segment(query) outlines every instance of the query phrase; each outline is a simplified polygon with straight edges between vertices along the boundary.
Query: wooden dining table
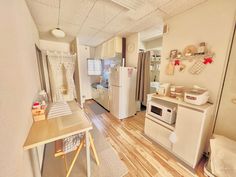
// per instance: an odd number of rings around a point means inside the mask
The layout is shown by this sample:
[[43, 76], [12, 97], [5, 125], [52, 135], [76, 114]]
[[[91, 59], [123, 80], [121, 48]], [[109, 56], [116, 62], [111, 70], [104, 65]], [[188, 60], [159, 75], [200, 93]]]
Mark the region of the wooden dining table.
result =
[[[27, 137], [23, 146], [24, 150], [30, 150], [31, 159], [34, 170], [34, 177], [41, 177], [41, 172], [38, 158], [37, 149], [38, 146], [53, 142], [57, 140], [61, 139], [77, 134], [81, 133], [85, 133], [86, 149], [86, 155], [87, 173], [87, 177], [90, 177], [91, 173], [90, 166], [90, 150], [89, 131], [93, 129], [92, 124], [86, 114], [78, 105], [75, 101], [69, 101], [68, 104], [71, 110], [72, 114], [58, 117], [39, 121], [33, 123], [30, 129]], [[49, 107], [50, 110], [50, 104]]]

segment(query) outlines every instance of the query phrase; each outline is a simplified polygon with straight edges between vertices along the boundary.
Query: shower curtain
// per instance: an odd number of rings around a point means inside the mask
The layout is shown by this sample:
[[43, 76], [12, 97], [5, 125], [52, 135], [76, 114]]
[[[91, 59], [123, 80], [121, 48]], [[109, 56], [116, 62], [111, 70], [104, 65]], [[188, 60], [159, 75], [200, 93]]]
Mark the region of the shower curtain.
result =
[[75, 69], [75, 57], [74, 57], [70, 55], [48, 55], [49, 67], [49, 76], [51, 89], [52, 99], [53, 102], [64, 101], [70, 101], [76, 98], [75, 86], [73, 77]]
[[138, 58], [137, 74], [136, 87], [136, 100], [140, 101], [144, 105], [146, 105], [147, 101], [147, 94], [149, 93], [150, 87], [150, 51], [146, 52], [140, 52]]

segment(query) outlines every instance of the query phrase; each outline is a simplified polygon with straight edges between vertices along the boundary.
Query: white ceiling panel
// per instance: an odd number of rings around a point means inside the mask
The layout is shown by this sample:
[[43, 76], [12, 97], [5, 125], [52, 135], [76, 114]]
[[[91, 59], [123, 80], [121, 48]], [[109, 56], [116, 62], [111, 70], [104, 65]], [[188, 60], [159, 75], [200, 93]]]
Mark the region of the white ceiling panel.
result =
[[207, 1], [208, 0], [172, 0], [170, 1], [168, 2], [170, 3], [165, 4], [160, 7], [160, 9], [167, 13], [169, 16], [173, 16], [183, 12], [187, 11], [187, 10], [192, 8], [195, 7], [195, 6]]
[[126, 13], [127, 16], [134, 20], [138, 20], [150, 13], [150, 12], [155, 10], [156, 8], [157, 7], [153, 6], [149, 3], [147, 3], [147, 0], [143, 5], [143, 6], [136, 10], [131, 10]]
[[[37, 25], [46, 26], [57, 25], [58, 9], [53, 6], [49, 6], [43, 3], [38, 3], [38, 1], [34, 0], [27, 0], [29, 7], [30, 5], [32, 15], [34, 19], [35, 20]], [[47, 14], [49, 15], [46, 15]]]
[[124, 29], [131, 24], [135, 22], [134, 20], [133, 20], [124, 13], [120, 14], [119, 16], [117, 16], [115, 20], [111, 21], [109, 25], [107, 25], [104, 29], [103, 27], [103, 31], [104, 31], [108, 33], [113, 33], [114, 35], [119, 32], [123, 29]]
[[172, 1], [173, 0], [147, 0], [150, 4], [157, 8], [161, 7], [161, 6], [166, 4]]
[[101, 32], [96, 33], [96, 35], [94, 35], [91, 39], [86, 42], [86, 46], [87, 45], [95, 46], [103, 42], [104, 41], [105, 41], [111, 38], [112, 36], [113, 38], [113, 34], [108, 33], [104, 32], [101, 31]]
[[92, 37], [90, 36], [94, 36], [98, 31], [94, 29], [90, 28], [83, 28], [80, 32], [79, 43], [82, 44], [86, 44], [87, 46], [88, 40]]
[[148, 29], [141, 32], [140, 33], [140, 40], [143, 41], [147, 41], [151, 39], [153, 39], [159, 37], [163, 35], [163, 26], [161, 25], [158, 25], [154, 26], [150, 28], [148, 28]]
[[102, 0], [98, 0], [95, 5], [88, 17], [83, 27], [84, 28], [88, 28], [86, 27], [93, 28], [99, 30], [103, 28], [115, 17], [124, 10], [123, 8], [116, 5], [110, 1]]
[[59, 2], [58, 4], [59, 0], [26, 0], [29, 2], [38, 3], [39, 4], [53, 8], [58, 8], [59, 6]]
[[127, 27], [125, 28], [120, 32], [124, 33], [124, 31], [129, 32], [133, 32], [131, 33], [138, 32], [145, 30], [154, 26], [160, 25], [161, 26], [163, 25], [163, 21], [161, 17], [162, 16], [162, 12], [158, 10], [156, 10], [143, 17], [137, 21], [133, 23]]
[[62, 1], [62, 11], [61, 13], [62, 17], [62, 21], [66, 22], [65, 23], [73, 25], [79, 27], [83, 24], [83, 22], [88, 14], [90, 10], [93, 6], [95, 2], [95, 0], [65, 0], [67, 1]]
[[52, 36], [50, 32], [53, 28], [57, 27], [60, 0], [26, 0], [27, 4], [39, 31], [40, 38], [47, 40], [70, 42], [75, 37], [79, 37], [80, 44], [95, 46], [116, 35], [121, 35], [126, 36], [134, 32], [139, 32], [158, 25], [161, 27], [163, 24], [162, 19], [170, 17], [188, 10], [201, 3], [207, 0], [116, 0], [116, 2], [109, 0], [61, 0], [61, 11], [59, 20], [60, 24], [59, 26], [66, 32], [66, 37], [62, 39], [57, 39]]

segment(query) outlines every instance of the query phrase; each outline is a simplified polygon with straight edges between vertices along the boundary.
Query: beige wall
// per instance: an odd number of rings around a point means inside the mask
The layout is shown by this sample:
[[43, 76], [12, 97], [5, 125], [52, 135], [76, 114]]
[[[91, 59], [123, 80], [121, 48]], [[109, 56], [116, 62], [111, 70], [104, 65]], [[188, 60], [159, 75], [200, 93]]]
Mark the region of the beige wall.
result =
[[0, 176], [5, 177], [33, 177], [28, 151], [23, 151], [23, 144], [27, 136], [30, 127], [32, 123], [31, 108], [33, 99], [35, 98], [36, 94], [40, 87], [39, 84], [38, 72], [36, 60], [35, 43], [38, 43], [38, 32], [29, 12], [24, 0], [13, 0], [9, 1], [2, 1], [0, 8], [1, 17], [0, 50], [0, 113], [1, 111], [0, 118], [1, 121], [0, 126], [0, 140], [1, 144], [0, 151], [1, 156], [0, 165]]
[[146, 50], [153, 49], [161, 49], [162, 47], [162, 37], [161, 37], [148, 41], [144, 42], [144, 46]]
[[[131, 35], [126, 38], [126, 66], [135, 67], [137, 67], [138, 56], [139, 46], [139, 34], [137, 33], [135, 33]], [[133, 50], [128, 50], [128, 47], [129, 49], [131, 45], [133, 46]]]
[[[182, 14], [176, 16], [165, 22], [169, 25], [169, 32], [163, 36], [162, 59], [161, 65], [160, 82], [169, 82], [180, 85], [191, 86], [195, 84], [209, 89], [210, 93], [211, 100], [216, 104], [217, 97], [220, 90], [221, 81], [224, 68], [227, 57], [228, 48], [232, 33], [233, 29], [236, 5], [236, 0], [210, 0]], [[188, 71], [189, 67], [193, 64], [187, 62], [187, 68], [185, 72], [181, 73], [175, 72], [174, 76], [169, 76], [165, 74], [165, 69], [168, 62], [166, 59], [169, 55], [170, 50], [175, 49], [183, 50], [187, 45], [201, 43], [199, 42], [205, 41], [212, 50], [216, 54], [214, 58], [214, 63], [210, 65], [199, 75], [191, 75]]]
[[40, 49], [42, 50], [46, 50], [59, 51], [68, 52], [70, 51], [70, 47], [69, 43], [59, 42], [50, 41], [46, 40], [39, 40], [40, 42]]

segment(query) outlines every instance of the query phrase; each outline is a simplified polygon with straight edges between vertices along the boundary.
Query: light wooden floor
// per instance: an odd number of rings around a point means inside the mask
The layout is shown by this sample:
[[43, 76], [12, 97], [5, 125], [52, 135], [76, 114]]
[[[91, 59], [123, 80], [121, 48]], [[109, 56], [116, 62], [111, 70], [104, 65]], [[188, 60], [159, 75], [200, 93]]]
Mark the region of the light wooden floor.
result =
[[[182, 176], [186, 177], [191, 176], [195, 176], [178, 163], [174, 156], [164, 150], [164, 149], [144, 135], [144, 118], [145, 112], [140, 112], [135, 116], [125, 119], [121, 121], [112, 116], [109, 112], [101, 115], [95, 115], [93, 111], [89, 108], [89, 104], [95, 103], [94, 101], [90, 100], [85, 103], [85, 110], [93, 122], [97, 127], [105, 136], [111, 144], [128, 168], [129, 172], [125, 177], [144, 177], [148, 176], [155, 177], [175, 177]], [[204, 159], [195, 170], [196, 172], [196, 176], [204, 177], [202, 170]]]

